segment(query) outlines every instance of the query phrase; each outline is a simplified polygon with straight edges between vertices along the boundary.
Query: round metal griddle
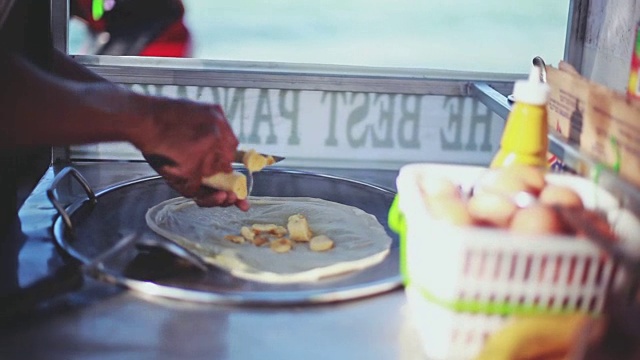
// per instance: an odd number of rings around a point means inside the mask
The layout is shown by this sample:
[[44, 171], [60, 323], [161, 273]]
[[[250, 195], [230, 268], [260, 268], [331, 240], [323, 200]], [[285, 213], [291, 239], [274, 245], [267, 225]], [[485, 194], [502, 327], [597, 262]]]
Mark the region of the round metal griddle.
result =
[[[358, 298], [388, 291], [402, 285], [399, 270], [399, 243], [397, 235], [388, 228], [387, 214], [395, 195], [392, 191], [369, 184], [344, 178], [304, 172], [268, 168], [253, 175], [254, 183], [251, 196], [304, 197], [315, 197], [357, 207], [375, 216], [393, 240], [389, 254], [381, 263], [365, 269], [331, 277], [315, 282], [288, 284], [269, 284], [236, 278], [225, 271], [209, 265], [205, 271], [195, 270], [185, 264], [184, 260], [134, 245], [117, 250], [117, 256], [103, 256], [121, 245], [122, 239], [136, 234], [137, 238], [169, 242], [148, 228], [145, 222], [145, 213], [151, 207], [165, 200], [180, 196], [158, 176], [146, 178], [116, 185], [95, 194], [84, 184], [88, 197], [63, 208], [52, 199], [60, 214], [54, 222], [54, 236], [58, 246], [86, 266], [91, 264], [92, 270], [89, 274], [102, 280], [151, 295], [190, 301], [245, 304], [283, 304], [329, 302]], [[75, 176], [82, 184], [82, 176], [76, 172]], [[105, 258], [96, 265], [96, 258]]]

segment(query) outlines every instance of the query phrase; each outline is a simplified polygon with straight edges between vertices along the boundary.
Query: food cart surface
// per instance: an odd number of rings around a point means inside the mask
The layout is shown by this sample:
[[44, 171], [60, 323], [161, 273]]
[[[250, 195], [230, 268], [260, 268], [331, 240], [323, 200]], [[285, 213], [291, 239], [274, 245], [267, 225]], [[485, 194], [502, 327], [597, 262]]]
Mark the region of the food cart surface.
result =
[[[375, 295], [351, 300], [316, 304], [277, 306], [222, 305], [155, 298], [87, 277], [82, 287], [76, 290], [66, 289], [60, 284], [59, 295], [49, 297], [30, 312], [10, 319], [3, 325], [0, 352], [4, 359], [143, 358], [163, 359], [186, 358], [246, 359], [255, 358], [287, 359], [292, 358], [328, 358], [406, 359], [423, 358], [419, 340], [412, 327], [403, 292], [398, 288]], [[56, 212], [45, 195], [57, 169], [50, 168], [19, 213], [23, 232], [14, 234], [20, 248], [2, 252], [5, 258], [17, 255], [18, 263], [6, 272], [14, 274], [15, 279], [6, 279], [3, 288], [7, 288], [10, 281], [17, 281], [23, 288], [57, 272], [64, 264], [63, 256], [56, 249], [51, 229]], [[97, 191], [117, 183], [156, 174], [144, 163], [96, 163], [74, 165]], [[393, 190], [397, 171], [339, 170], [320, 169], [321, 172], [360, 180]]]

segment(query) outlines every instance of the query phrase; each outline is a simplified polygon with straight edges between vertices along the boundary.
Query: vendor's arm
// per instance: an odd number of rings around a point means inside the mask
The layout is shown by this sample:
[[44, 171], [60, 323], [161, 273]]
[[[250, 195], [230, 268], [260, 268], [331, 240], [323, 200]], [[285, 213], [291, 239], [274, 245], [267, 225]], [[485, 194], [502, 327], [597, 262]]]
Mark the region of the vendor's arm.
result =
[[[53, 49], [52, 56], [52, 72], [61, 77], [71, 80], [86, 82], [109, 82], [107, 80], [74, 60], [68, 55], [56, 49]], [[112, 83], [113, 87], [118, 85]]]
[[170, 185], [187, 197], [194, 197], [201, 205], [214, 206], [237, 204], [242, 209], [248, 208], [246, 201], [238, 201], [233, 193], [221, 192], [208, 193], [201, 190], [200, 182], [202, 178], [219, 172], [229, 172], [238, 143], [220, 107], [188, 101], [146, 96], [132, 92], [106, 81], [83, 82], [66, 79], [43, 71], [18, 55], [0, 51], [0, 75], [4, 88], [0, 93], [0, 105], [3, 110], [2, 118], [6, 131], [0, 132], [0, 148], [42, 145], [61, 145], [113, 141], [129, 141], [145, 154], [155, 154], [173, 160], [175, 166], [165, 166], [156, 170], [167, 179]]
[[107, 82], [86, 83], [63, 79], [45, 72], [17, 54], [0, 52], [0, 73], [3, 80], [3, 89], [0, 95], [0, 104], [3, 109], [3, 121], [9, 130], [0, 134], [0, 145], [8, 147], [42, 145], [60, 145], [101, 141], [131, 141], [137, 131], [131, 127], [150, 127], [150, 107], [149, 100], [123, 90]]

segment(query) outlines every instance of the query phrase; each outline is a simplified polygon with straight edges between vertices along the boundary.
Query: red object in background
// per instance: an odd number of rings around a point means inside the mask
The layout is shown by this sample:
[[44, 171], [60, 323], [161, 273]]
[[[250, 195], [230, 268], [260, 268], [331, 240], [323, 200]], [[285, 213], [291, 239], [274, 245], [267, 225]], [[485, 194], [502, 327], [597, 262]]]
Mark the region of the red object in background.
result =
[[183, 21], [172, 23], [163, 33], [150, 43], [140, 52], [139, 56], [177, 57], [191, 57], [191, 36]]
[[93, 34], [108, 33], [110, 38], [105, 44], [101, 44], [94, 54], [103, 55], [144, 56], [171, 57], [190, 57], [192, 53], [192, 43], [190, 33], [184, 22], [184, 7], [181, 0], [116, 0], [114, 7], [97, 20], [93, 19], [91, 9], [93, 0], [71, 0], [71, 14], [83, 20]]

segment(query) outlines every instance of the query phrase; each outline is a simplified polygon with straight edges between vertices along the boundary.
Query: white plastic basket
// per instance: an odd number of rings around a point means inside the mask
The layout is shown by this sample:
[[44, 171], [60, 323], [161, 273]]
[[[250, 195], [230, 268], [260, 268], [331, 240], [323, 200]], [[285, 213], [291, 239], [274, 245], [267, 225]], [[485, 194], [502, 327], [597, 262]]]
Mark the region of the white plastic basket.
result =
[[[413, 314], [413, 321], [420, 335], [426, 355], [434, 359], [470, 359], [480, 351], [488, 335], [500, 327], [510, 314], [586, 312], [597, 314], [602, 310], [608, 286], [623, 273], [591, 242], [563, 235], [543, 236], [523, 236], [499, 229], [454, 226], [431, 217], [422, 200], [417, 183], [426, 176], [444, 176], [467, 190], [488, 169], [480, 167], [432, 164], [411, 164], [401, 168], [397, 181], [399, 211], [404, 215], [406, 231], [401, 238], [403, 245], [403, 273], [408, 304]], [[621, 219], [620, 206], [613, 196], [586, 179], [574, 175], [550, 173], [546, 177], [547, 183], [568, 185], [580, 194], [586, 208], [605, 210], [610, 218]], [[623, 224], [617, 224], [616, 231], [631, 234], [640, 232], [640, 221], [627, 215]]]

